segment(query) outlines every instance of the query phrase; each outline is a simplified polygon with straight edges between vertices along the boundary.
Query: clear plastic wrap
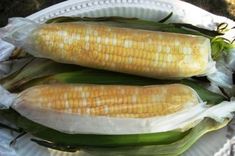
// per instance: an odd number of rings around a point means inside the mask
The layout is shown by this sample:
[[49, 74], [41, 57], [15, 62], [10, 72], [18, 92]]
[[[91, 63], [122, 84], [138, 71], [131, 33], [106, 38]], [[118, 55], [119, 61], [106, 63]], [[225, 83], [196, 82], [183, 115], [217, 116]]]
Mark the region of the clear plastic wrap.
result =
[[0, 109], [9, 109], [9, 107], [13, 104], [16, 97], [16, 96], [17, 95], [13, 94], [10, 93], [1, 86], [0, 87]]
[[[39, 156], [51, 156], [51, 155], [48, 149], [44, 147], [38, 145], [34, 143], [30, 140], [33, 136], [29, 134], [26, 134], [20, 137], [20, 138], [16, 138], [19, 136], [19, 133], [8, 130], [9, 129], [0, 128], [0, 156], [23, 156], [27, 155], [32, 152], [34, 155]], [[0, 114], [0, 123], [8, 125], [8, 126], [16, 128], [14, 124], [7, 122], [9, 121], [4, 120], [2, 116]], [[13, 140], [16, 139], [18, 140]], [[31, 153], [30, 156], [32, 155]]]
[[[75, 23], [37, 24], [26, 19], [18, 18], [10, 19], [9, 25], [2, 29], [2, 38], [18, 47], [22, 48], [34, 56], [37, 57], [49, 58], [58, 62], [81, 65], [83, 66], [121, 72], [138, 75], [157, 78], [181, 78], [202, 75], [206, 75], [215, 71], [215, 63], [211, 57], [211, 47], [209, 39], [201, 36], [151, 31], [136, 29], [120, 28], [103, 24], [89, 24], [85, 22]], [[172, 40], [171, 44], [165, 45], [168, 40]], [[172, 49], [178, 49], [177, 51], [173, 51]]]
[[1, 38], [19, 48], [23, 48], [25, 50], [29, 50], [30, 53], [33, 50], [28, 48], [30, 43], [26, 43], [31, 41], [30, 40], [29, 38], [35, 29], [37, 29], [39, 25], [32, 21], [28, 19], [24, 18], [13, 18], [9, 19], [9, 24], [0, 30], [0, 38]]
[[232, 71], [235, 71], [235, 49], [232, 49], [230, 53], [227, 54], [229, 55], [225, 58], [228, 66]]
[[[6, 107], [10, 105], [14, 109], [22, 115], [31, 120], [47, 127], [49, 127], [59, 131], [71, 134], [133, 134], [150, 133], [168, 131], [178, 129], [176, 130], [184, 131], [196, 125], [206, 117], [211, 118], [219, 122], [223, 122], [224, 119], [229, 118], [233, 118], [231, 113], [235, 111], [235, 101], [227, 102], [223, 102], [217, 105], [213, 106], [209, 106], [199, 100], [196, 105], [186, 104], [180, 111], [162, 116], [151, 117], [141, 118], [119, 117], [97, 116], [81, 115], [67, 112], [60, 112], [51, 110], [46, 108], [47, 102], [43, 102], [43, 108], [40, 108], [33, 98], [31, 94], [27, 94], [27, 90], [21, 94], [14, 96], [4, 97], [12, 100], [8, 101], [3, 101], [0, 103]], [[28, 92], [32, 93], [36, 91], [39, 92], [38, 88], [41, 86], [37, 86], [29, 89]], [[54, 92], [50, 92], [51, 96], [49, 97], [54, 98], [51, 94], [59, 93], [59, 89], [55, 89]], [[196, 92], [192, 90], [195, 95], [193, 96], [198, 96]], [[60, 96], [60, 100], [63, 100], [64, 96]], [[167, 105], [166, 109], [170, 109], [171, 107]], [[38, 97], [40, 101], [44, 99]], [[113, 99], [115, 97], [109, 97], [109, 99]], [[67, 92], [65, 97], [69, 97], [68, 96]], [[77, 87], [73, 85], [72, 88]], [[69, 96], [70, 97], [68, 100], [73, 98]], [[51, 86], [54, 89], [55, 86]], [[67, 87], [64, 84], [63, 87]], [[5, 90], [2, 87], [1, 90]], [[5, 93], [6, 96], [9, 93]], [[46, 86], [50, 87], [50, 85]]]
[[1, 39], [0, 37], [0, 78], [7, 74], [11, 72], [11, 69], [9, 64], [3, 63], [4, 61], [8, 60], [8, 59], [11, 55], [14, 49], [14, 46], [11, 44], [2, 40]]
[[34, 121], [43, 125], [57, 130], [65, 133], [74, 134], [135, 134], [152, 133], [168, 131], [172, 130], [176, 130], [184, 131], [196, 125], [206, 117], [212, 118], [219, 122], [223, 121], [226, 118], [231, 118], [232, 116], [231, 112], [235, 111], [235, 102], [225, 102], [219, 105], [209, 108], [202, 104], [174, 114], [162, 117], [139, 119], [124, 118], [102, 117], [95, 117], [83, 116], [65, 113], [51, 112], [40, 110], [31, 109], [16, 107], [14, 108], [18, 111], [24, 116]]
[[1, 49], [0, 58], [0, 62], [7, 60], [11, 55], [14, 48], [15, 47], [11, 44], [0, 39], [0, 51]]
[[224, 55], [221, 59], [216, 62], [216, 68], [215, 72], [208, 74], [207, 77], [211, 82], [212, 83], [225, 89], [226, 90], [228, 95], [232, 97], [233, 96], [235, 96], [235, 88], [233, 80], [233, 74], [235, 71], [235, 49], [231, 49], [229, 53], [225, 54]]
[[[17, 137], [17, 135], [19, 134], [13, 131], [10, 131], [7, 129], [0, 127], [0, 156], [19, 156], [19, 155], [16, 148], [14, 148], [15, 146], [16, 145], [11, 142]], [[13, 128], [16, 128], [14, 124], [11, 123], [6, 120], [0, 115], [0, 123], [4, 125], [7, 125]]]

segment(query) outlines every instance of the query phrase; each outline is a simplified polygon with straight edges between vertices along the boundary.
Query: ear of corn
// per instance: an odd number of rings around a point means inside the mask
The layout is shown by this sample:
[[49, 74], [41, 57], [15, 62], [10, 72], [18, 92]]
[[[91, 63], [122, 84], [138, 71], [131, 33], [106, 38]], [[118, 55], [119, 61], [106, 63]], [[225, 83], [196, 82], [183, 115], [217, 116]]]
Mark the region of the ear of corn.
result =
[[[85, 22], [83, 21], [89, 22], [88, 25], [92, 24], [92, 23], [96, 22], [101, 25], [105, 25], [108, 27], [126, 27], [134, 31], [138, 31], [140, 29], [155, 31], [172, 32], [181, 34], [192, 34], [197, 35], [204, 36], [211, 39], [212, 58], [217, 59], [222, 56], [222, 53], [226, 52], [227, 54], [233, 46], [232, 43], [223, 38], [217, 36], [222, 34], [220, 33], [222, 32], [212, 31], [196, 27], [189, 24], [169, 24], [153, 22], [136, 19], [132, 19], [116, 17], [93, 18], [63, 17], [59, 17], [48, 22], [48, 23], [53, 22], [77, 22], [80, 24]], [[35, 44], [33, 37], [30, 31], [29, 36], [27, 41], [20, 41], [23, 47], [28, 50], [28, 52], [33, 54], [39, 57], [41, 52], [42, 51], [35, 51], [34, 46], [30, 46]], [[17, 18], [13, 20], [13, 30], [18, 25], [14, 26], [18, 22], [25, 22], [28, 27], [29, 22], [33, 27], [39, 27], [33, 24], [27, 20]], [[9, 42], [15, 43], [14, 39], [6, 35], [11, 33], [9, 32], [5, 32], [5, 27], [0, 31], [4, 32], [3, 40], [4, 38]], [[164, 74], [162, 75], [158, 73], [150, 74], [142, 73], [139, 75], [154, 77], [164, 77]], [[177, 75], [169, 76], [170, 77], [189, 77], [186, 75]], [[209, 57], [209, 62], [208, 69], [214, 66], [213, 63], [211, 65], [210, 54]], [[68, 63], [74, 63], [70, 60], [63, 59], [58, 61], [64, 62], [68, 61]], [[127, 72], [133, 74], [138, 74], [138, 72], [134, 71]], [[197, 73], [191, 73], [191, 76], [199, 74]], [[54, 30], [55, 36], [60, 35], [60, 33], [57, 34]], [[146, 67], [148, 66], [144, 66], [148, 72], [149, 68]], [[26, 33], [22, 33], [24, 39]], [[114, 71], [119, 71], [119, 69], [114, 69]], [[48, 38], [47, 36], [45, 42], [47, 42]], [[16, 34], [18, 35], [21, 33], [19, 32]], [[137, 29], [137, 30], [133, 30], [132, 28]], [[108, 51], [103, 52], [106, 54]], [[75, 60], [75, 64], [78, 64]], [[113, 70], [112, 68], [107, 70]], [[16, 29], [19, 30], [24, 30], [22, 29]], [[46, 56], [41, 56], [42, 57], [48, 57]], [[160, 46], [162, 43], [160, 41]], [[187, 43], [186, 41], [182, 43]], [[111, 51], [109, 49], [108, 53]], [[125, 66], [125, 70], [123, 72], [125, 72], [126, 68]], [[101, 69], [106, 69], [105, 67]], [[14, 20], [16, 21], [14, 24]], [[108, 48], [104, 48], [107, 50]], [[59, 55], [61, 54], [59, 51]], [[167, 60], [168, 58], [164, 58]], [[169, 47], [165, 48], [168, 49]], [[92, 36], [95, 37], [97, 36]], [[169, 41], [171, 40], [166, 40]], [[62, 43], [65, 44], [67, 43]], [[145, 59], [147, 58], [142, 58]], [[165, 66], [167, 65], [162, 65]]]
[[152, 77], [163, 77], [167, 78], [188, 77], [198, 75], [205, 74], [209, 65], [210, 57], [210, 40], [200, 36], [193, 36], [161, 32], [156, 32], [141, 30], [124, 28], [120, 28], [104, 25], [81, 23], [62, 23], [58, 24], [50, 24], [41, 26], [40, 28], [36, 30], [30, 39], [34, 48], [32, 49], [33, 53], [37, 50], [39, 56], [49, 58], [61, 62], [76, 64], [84, 66], [121, 72]]
[[[95, 134], [138, 134], [169, 131], [171, 130], [178, 129], [184, 131], [196, 125], [206, 117], [210, 117], [219, 121], [223, 121], [225, 116], [231, 118], [231, 114], [235, 109], [235, 103], [223, 102], [219, 105], [208, 107], [203, 104], [196, 92], [189, 87], [184, 85], [177, 84], [153, 86], [129, 86], [107, 85], [67, 85], [46, 85], [36, 86], [28, 89], [19, 94], [12, 106], [17, 112], [33, 121], [60, 131], [72, 134], [82, 133]], [[212, 114], [219, 110], [220, 112], [215, 118]], [[62, 126], [59, 122], [63, 122]]]
[[[223, 53], [229, 53], [234, 47], [234, 43], [224, 38], [220, 36], [224, 34], [223, 30], [226, 30], [227, 25], [223, 23], [218, 26], [217, 31], [209, 30], [197, 27], [190, 24], [178, 23], [163, 23], [159, 22], [147, 21], [135, 18], [112, 17], [96, 17], [98, 18], [91, 17], [93, 18], [87, 17], [57, 17], [47, 21], [46, 23], [54, 23], [75, 22], [98, 22], [120, 27], [125, 27], [139, 29], [150, 30], [155, 31], [170, 32], [183, 34], [187, 34], [203, 36], [209, 38], [211, 41], [211, 45], [212, 51], [211, 55], [214, 60], [217, 60], [222, 57]], [[164, 21], [169, 19], [172, 15], [172, 13], [170, 13], [167, 17], [160, 21]], [[226, 26], [222, 28], [222, 32], [220, 26], [224, 26], [225, 25]]]
[[26, 90], [20, 94], [14, 106], [16, 110], [20, 107], [31, 107], [35, 109], [41, 109], [53, 112], [54, 111], [58, 112], [89, 116], [104, 116], [124, 118], [142, 118], [163, 116], [182, 111], [184, 109], [193, 105], [198, 105], [199, 101], [197, 95], [192, 89], [184, 85], [176, 84], [172, 85], [146, 86], [145, 87], [137, 86], [131, 86], [85, 85], [48, 85], [32, 87]]

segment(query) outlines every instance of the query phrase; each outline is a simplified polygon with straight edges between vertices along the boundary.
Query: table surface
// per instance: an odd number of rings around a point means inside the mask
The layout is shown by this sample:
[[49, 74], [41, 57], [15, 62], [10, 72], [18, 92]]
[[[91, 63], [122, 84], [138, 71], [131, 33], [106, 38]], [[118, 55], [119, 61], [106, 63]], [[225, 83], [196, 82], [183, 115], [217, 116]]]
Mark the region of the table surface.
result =
[[[24, 17], [29, 15], [42, 9], [57, 3], [64, 1], [65, 0], [0, 0], [0, 27], [1, 27], [7, 24], [7, 21], [9, 17]], [[235, 20], [235, 0], [183, 0], [193, 4], [194, 4], [211, 12], [216, 14], [225, 16]]]

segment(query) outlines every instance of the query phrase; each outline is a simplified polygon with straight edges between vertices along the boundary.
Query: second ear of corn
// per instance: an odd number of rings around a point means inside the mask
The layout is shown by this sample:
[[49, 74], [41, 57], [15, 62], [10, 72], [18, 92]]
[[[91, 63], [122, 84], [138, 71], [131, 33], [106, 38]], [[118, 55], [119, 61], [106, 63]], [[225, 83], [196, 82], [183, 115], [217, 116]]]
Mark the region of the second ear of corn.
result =
[[85, 116], [101, 116], [125, 118], [145, 118], [150, 117], [163, 116], [178, 112], [185, 109], [185, 108], [197, 105], [199, 101], [198, 97], [194, 90], [184, 85], [176, 84], [170, 85], [148, 86], [129, 86], [107, 85], [46, 85], [36, 86], [26, 90], [19, 94], [18, 98], [14, 106], [15, 108], [20, 107], [32, 108], [38, 110], [44, 110], [48, 112], [56, 112], [80, 115]]
[[28, 39], [29, 45], [24, 45], [32, 47], [30, 52], [35, 55], [41, 57], [49, 58], [59, 62], [74, 64], [90, 67], [138, 75], [156, 78], [181, 78], [204, 74], [207, 72], [211, 56], [211, 48], [209, 39], [199, 36], [186, 35], [162, 32], [150, 31], [126, 28], [115, 27], [102, 24], [74, 23], [58, 23], [56, 24], [46, 24], [41, 26], [32, 33]]

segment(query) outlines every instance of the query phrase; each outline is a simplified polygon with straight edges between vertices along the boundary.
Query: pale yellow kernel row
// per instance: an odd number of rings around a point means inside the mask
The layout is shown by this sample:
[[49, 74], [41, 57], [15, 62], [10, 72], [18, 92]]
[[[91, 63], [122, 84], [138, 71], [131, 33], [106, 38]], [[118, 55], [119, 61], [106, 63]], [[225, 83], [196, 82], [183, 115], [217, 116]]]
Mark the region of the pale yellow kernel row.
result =
[[[137, 116], [135, 117], [143, 117], [160, 116], [174, 113], [183, 109], [189, 105], [193, 105], [198, 104], [198, 100], [197, 96], [192, 89], [186, 86], [182, 85], [172, 84], [174, 85], [141, 86], [137, 86], [99, 85], [43, 85], [30, 88], [23, 92], [19, 95], [18, 102], [22, 103], [27, 106], [45, 110], [66, 113], [71, 113], [79, 115], [120, 117], [124, 114], [123, 116], [128, 116], [127, 114], [133, 114], [129, 117]], [[31, 98], [36, 97], [38, 98]]]

